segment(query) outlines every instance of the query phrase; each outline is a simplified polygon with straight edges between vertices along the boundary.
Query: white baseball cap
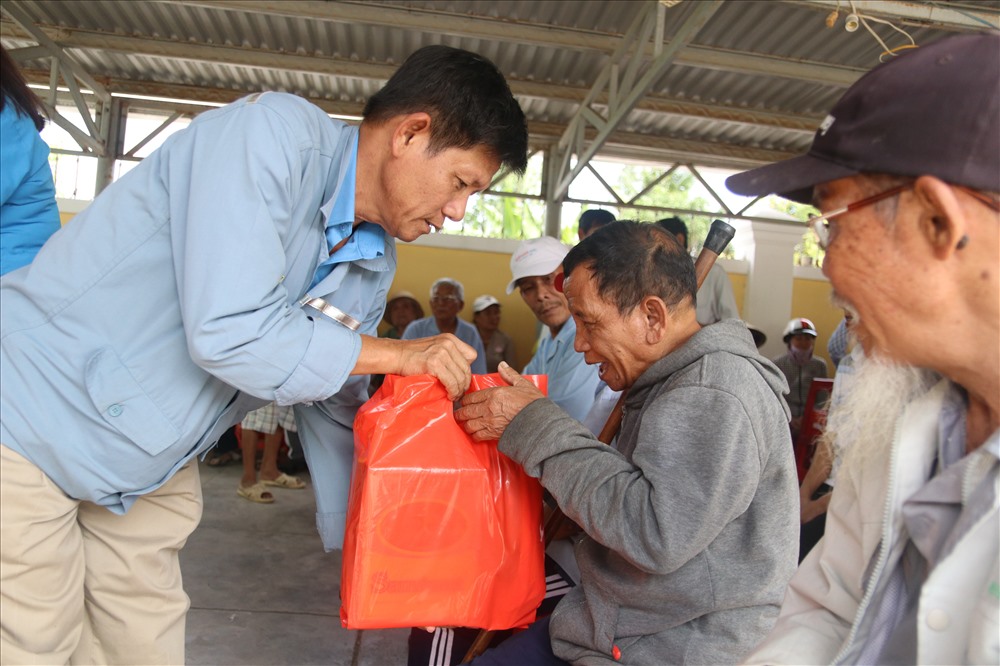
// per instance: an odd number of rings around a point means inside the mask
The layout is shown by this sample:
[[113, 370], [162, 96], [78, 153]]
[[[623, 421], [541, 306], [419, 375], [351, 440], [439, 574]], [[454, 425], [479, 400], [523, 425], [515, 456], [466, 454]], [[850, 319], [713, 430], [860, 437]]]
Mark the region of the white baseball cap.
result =
[[789, 321], [783, 332], [783, 342], [787, 343], [792, 336], [798, 334], [805, 334], [813, 337], [817, 337], [817, 331], [815, 326], [812, 321], [806, 318], [797, 318]]
[[493, 305], [500, 305], [499, 301], [491, 295], [481, 295], [474, 300], [473, 305], [473, 313], [478, 313]]
[[512, 254], [510, 264], [512, 279], [506, 287], [506, 294], [510, 294], [515, 290], [517, 281], [522, 278], [549, 275], [558, 267], [569, 252], [569, 248], [557, 239], [549, 236], [544, 236], [540, 238], [523, 241]]

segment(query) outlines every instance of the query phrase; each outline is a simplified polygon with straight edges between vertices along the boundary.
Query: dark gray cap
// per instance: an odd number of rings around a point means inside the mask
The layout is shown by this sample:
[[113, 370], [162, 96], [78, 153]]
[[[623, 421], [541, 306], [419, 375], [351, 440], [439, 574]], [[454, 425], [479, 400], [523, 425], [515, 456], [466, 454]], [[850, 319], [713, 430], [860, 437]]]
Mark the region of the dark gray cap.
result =
[[847, 90], [818, 129], [807, 154], [731, 176], [725, 183], [732, 192], [744, 195], [777, 194], [802, 203], [810, 203], [813, 186], [864, 172], [916, 177], [930, 174], [950, 183], [988, 191], [1000, 191], [1000, 37], [994, 33], [956, 35], [907, 52], [865, 74]]

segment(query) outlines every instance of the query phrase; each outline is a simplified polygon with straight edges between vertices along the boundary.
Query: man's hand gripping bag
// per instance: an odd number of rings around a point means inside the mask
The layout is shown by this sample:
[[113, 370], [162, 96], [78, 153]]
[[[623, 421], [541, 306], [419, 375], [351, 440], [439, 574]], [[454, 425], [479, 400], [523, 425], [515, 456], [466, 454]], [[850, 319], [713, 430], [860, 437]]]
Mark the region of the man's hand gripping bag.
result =
[[[354, 423], [355, 455], [343, 555], [341, 621], [349, 629], [427, 626], [463, 626], [499, 630], [532, 623], [545, 590], [541, 514], [541, 486], [490, 442], [474, 443], [453, 418], [453, 406], [440, 382], [428, 375], [408, 377], [389, 375], [380, 389], [358, 412]], [[506, 384], [498, 374], [474, 376], [470, 391]], [[546, 376], [526, 376], [545, 393]]]

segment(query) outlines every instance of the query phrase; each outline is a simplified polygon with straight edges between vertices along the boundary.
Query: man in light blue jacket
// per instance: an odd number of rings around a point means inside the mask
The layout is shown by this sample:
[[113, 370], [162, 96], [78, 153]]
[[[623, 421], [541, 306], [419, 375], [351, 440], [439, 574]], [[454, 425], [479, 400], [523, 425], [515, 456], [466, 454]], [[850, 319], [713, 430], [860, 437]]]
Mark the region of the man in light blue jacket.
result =
[[518, 172], [525, 168], [527, 137], [524, 116], [497, 67], [474, 53], [433, 45], [414, 53], [366, 106], [360, 128], [332, 120], [318, 108], [295, 96], [263, 92], [203, 114], [106, 191], [46, 244], [31, 268], [15, 271], [0, 280], [3, 319], [0, 340], [2, 587], [0, 650], [10, 663], [183, 663], [186, 597], [181, 585], [177, 554], [201, 516], [201, 495], [195, 456], [206, 453], [225, 430], [262, 404], [296, 405], [297, 422], [317, 492], [317, 522], [327, 549], [341, 546], [353, 447], [351, 427], [355, 410], [365, 400], [369, 373], [434, 374], [455, 398], [468, 386], [473, 350], [449, 334], [410, 342], [375, 338], [396, 264], [394, 238], [410, 241], [451, 219], [462, 219], [469, 195], [485, 189], [501, 164]]
[[581, 421], [588, 414], [602, 385], [596, 368], [587, 365], [582, 354], [574, 349], [573, 343], [576, 329], [566, 298], [555, 286], [556, 277], [561, 273], [562, 261], [570, 249], [555, 238], [546, 236], [540, 238], [523, 241], [512, 254], [510, 263], [512, 278], [505, 289], [508, 296], [516, 289], [540, 323], [545, 327], [535, 354], [524, 369], [524, 374], [548, 374], [548, 397], [575, 418]]

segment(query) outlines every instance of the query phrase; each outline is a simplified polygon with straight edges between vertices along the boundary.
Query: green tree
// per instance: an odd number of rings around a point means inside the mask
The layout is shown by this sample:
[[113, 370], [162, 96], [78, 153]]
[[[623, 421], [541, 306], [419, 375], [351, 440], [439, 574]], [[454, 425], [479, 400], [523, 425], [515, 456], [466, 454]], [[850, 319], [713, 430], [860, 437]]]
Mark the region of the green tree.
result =
[[[672, 215], [667, 209], [706, 210], [703, 215], [681, 215], [689, 229], [689, 246], [694, 250], [702, 245], [712, 220], [721, 209], [718, 203], [706, 193], [700, 183], [686, 167], [681, 166], [662, 178], [668, 167], [624, 165], [596, 160], [592, 164], [622, 201], [629, 201], [642, 193], [630, 206], [607, 201], [599, 206], [613, 210], [618, 218], [650, 222]], [[522, 177], [507, 176], [493, 185], [490, 192], [473, 199], [461, 224], [449, 226], [449, 231], [474, 236], [521, 239], [538, 237], [544, 232], [545, 204], [539, 197], [541, 190], [543, 162], [541, 153], [536, 153], [529, 161], [529, 167]], [[578, 216], [586, 209], [596, 207], [590, 204], [567, 203], [563, 207], [562, 241], [576, 243]], [[504, 192], [532, 196], [503, 196]]]
[[544, 231], [545, 205], [541, 199], [515, 196], [505, 196], [499, 193], [525, 194], [537, 197], [541, 192], [543, 158], [540, 152], [530, 157], [526, 172], [520, 178], [510, 174], [493, 183], [489, 193], [483, 193], [470, 201], [466, 214], [458, 229], [452, 229], [463, 235], [483, 237], [520, 239], [540, 237]]
[[[821, 268], [826, 253], [819, 245], [814, 233], [808, 229], [804, 229], [802, 240], [795, 248], [794, 257], [795, 265], [804, 266], [813, 265]], [[786, 214], [804, 222], [810, 217], [819, 213], [813, 206], [802, 204], [775, 196], [770, 196], [767, 203], [772, 209]]]

